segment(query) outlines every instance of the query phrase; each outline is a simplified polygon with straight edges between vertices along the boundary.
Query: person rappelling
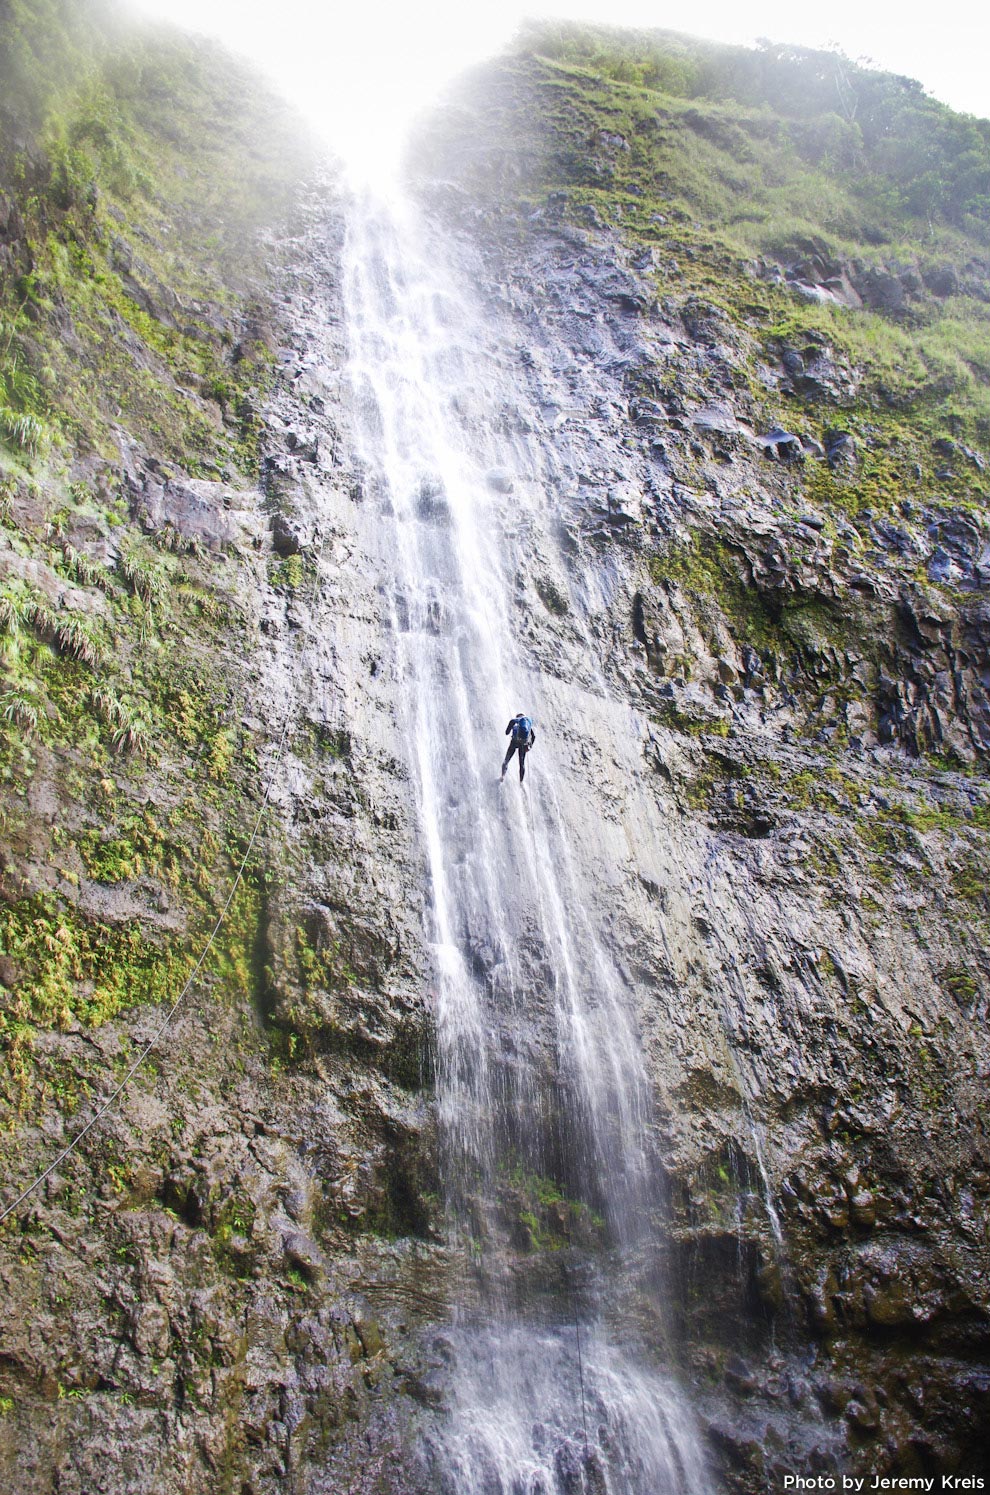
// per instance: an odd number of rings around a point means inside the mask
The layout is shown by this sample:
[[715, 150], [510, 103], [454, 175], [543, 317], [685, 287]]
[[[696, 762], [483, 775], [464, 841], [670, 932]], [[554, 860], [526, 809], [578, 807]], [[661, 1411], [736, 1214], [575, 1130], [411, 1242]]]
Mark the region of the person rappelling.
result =
[[513, 717], [505, 730], [505, 735], [511, 734], [511, 740], [502, 765], [501, 776], [503, 781], [513, 754], [518, 753], [519, 761], [519, 779], [521, 784], [524, 780], [526, 755], [535, 742], [535, 729], [530, 718], [520, 713]]

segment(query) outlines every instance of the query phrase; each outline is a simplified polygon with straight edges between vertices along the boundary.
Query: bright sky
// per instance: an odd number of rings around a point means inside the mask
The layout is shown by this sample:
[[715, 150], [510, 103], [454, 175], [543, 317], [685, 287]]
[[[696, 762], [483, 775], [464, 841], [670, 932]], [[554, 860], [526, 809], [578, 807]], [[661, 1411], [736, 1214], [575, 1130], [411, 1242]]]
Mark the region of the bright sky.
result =
[[883, 68], [917, 78], [931, 94], [959, 110], [990, 117], [990, 11], [977, 0], [816, 0], [761, 0], [758, 6], [726, 0], [696, 0], [682, 7], [658, 0], [536, 0], [529, 6], [510, 0], [336, 0], [130, 0], [142, 11], [216, 37], [262, 66], [347, 159], [360, 165], [394, 149], [407, 121], [461, 69], [500, 50], [524, 16], [532, 13], [642, 27], [662, 27], [717, 40], [750, 44], [760, 37], [819, 48], [835, 44], [853, 60], [869, 59]]

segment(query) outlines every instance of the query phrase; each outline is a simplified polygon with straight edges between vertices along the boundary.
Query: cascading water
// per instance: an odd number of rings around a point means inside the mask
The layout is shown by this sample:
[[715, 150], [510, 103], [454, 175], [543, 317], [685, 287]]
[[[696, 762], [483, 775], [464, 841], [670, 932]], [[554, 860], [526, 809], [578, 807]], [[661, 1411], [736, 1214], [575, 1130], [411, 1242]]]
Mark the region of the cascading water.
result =
[[[437, 994], [438, 1096], [449, 1229], [473, 1266], [478, 1294], [451, 1332], [448, 1414], [425, 1438], [421, 1456], [432, 1488], [464, 1495], [597, 1491], [617, 1495], [699, 1495], [708, 1483], [685, 1401], [632, 1327], [651, 1285], [650, 1238], [659, 1204], [649, 1155], [647, 1091], [638, 1041], [621, 982], [594, 933], [555, 787], [555, 742], [569, 723], [543, 718], [544, 685], [517, 638], [527, 620], [515, 609], [515, 572], [531, 526], [547, 523], [539, 480], [544, 459], [527, 445], [511, 360], [471, 302], [466, 269], [455, 269], [410, 203], [365, 197], [352, 204], [345, 257], [345, 297], [357, 444], [365, 469], [369, 530], [387, 571], [414, 776], [430, 877]], [[536, 1253], [552, 1265], [534, 1272], [509, 1202], [530, 1186], [557, 1207], [556, 1251]], [[538, 736], [524, 787], [512, 767], [504, 785], [498, 779], [505, 722], [519, 710], [535, 718]]]

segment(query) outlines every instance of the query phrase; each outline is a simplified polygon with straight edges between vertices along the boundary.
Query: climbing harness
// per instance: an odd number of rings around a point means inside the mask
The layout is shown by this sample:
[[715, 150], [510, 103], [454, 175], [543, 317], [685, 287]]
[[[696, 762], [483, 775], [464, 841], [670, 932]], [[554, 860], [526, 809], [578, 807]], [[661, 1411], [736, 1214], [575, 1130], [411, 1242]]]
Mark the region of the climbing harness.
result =
[[289, 724], [288, 710], [276, 749], [267, 787], [246, 848], [227, 897], [214, 926], [193, 968], [177, 998], [156, 1031], [110, 1096], [94, 1115], [48, 1167], [0, 1213], [0, 1225], [38, 1188], [79, 1145], [83, 1139], [110, 1110], [138, 1069], [155, 1047], [193, 985], [222, 926], [244, 874], [245, 868], [256, 840], [263, 815], [269, 803]]

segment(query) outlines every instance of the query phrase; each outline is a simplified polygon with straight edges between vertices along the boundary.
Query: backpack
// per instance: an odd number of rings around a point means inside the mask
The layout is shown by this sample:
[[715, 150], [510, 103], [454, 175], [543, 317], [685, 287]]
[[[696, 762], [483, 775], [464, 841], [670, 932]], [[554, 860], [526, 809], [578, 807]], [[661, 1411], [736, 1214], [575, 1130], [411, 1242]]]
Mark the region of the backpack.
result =
[[526, 744], [528, 743], [532, 727], [531, 719], [524, 716], [515, 722], [513, 729], [512, 738], [514, 742]]

